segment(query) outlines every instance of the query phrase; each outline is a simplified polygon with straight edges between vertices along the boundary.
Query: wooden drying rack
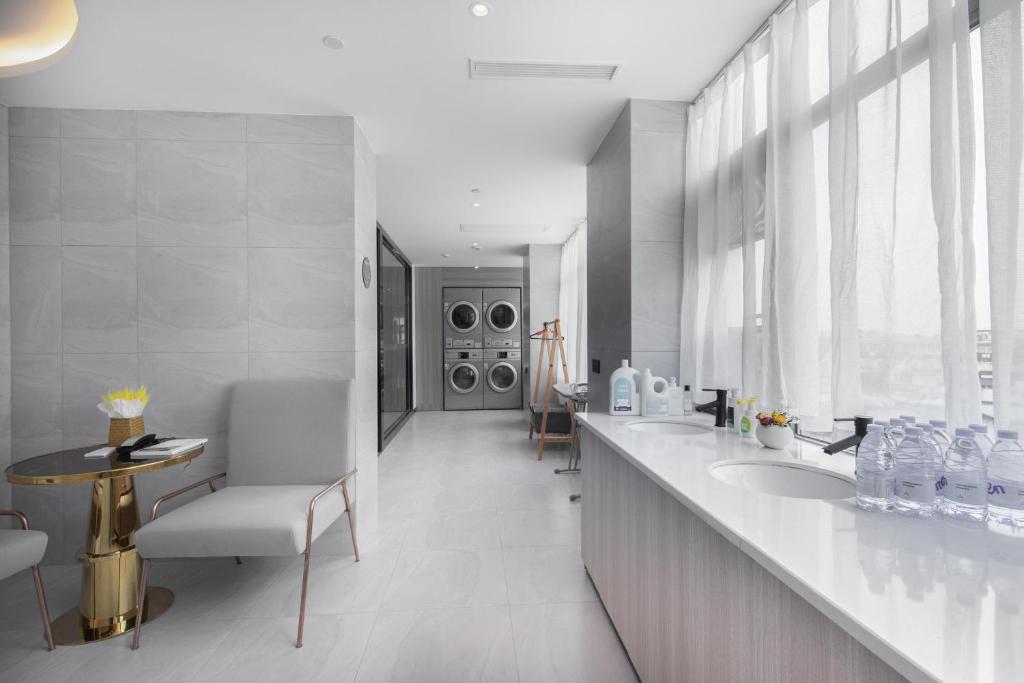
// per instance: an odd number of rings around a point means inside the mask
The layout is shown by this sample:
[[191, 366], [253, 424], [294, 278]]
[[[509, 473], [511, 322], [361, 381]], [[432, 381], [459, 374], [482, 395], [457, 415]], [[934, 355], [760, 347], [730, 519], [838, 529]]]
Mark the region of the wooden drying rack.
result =
[[[575, 427], [575, 410], [571, 400], [566, 403], [570, 422], [570, 432], [565, 434], [558, 433], [548, 434], [547, 428], [551, 404], [553, 386], [556, 382], [555, 359], [556, 348], [559, 355], [564, 381], [568, 385], [569, 379], [564, 341], [561, 333], [560, 321], [557, 319], [543, 324], [543, 329], [530, 335], [530, 339], [538, 339], [542, 342], [537, 365], [538, 369], [543, 368], [546, 352], [548, 359], [543, 404], [543, 411], [540, 428], [537, 432], [539, 440], [537, 459], [542, 461], [546, 443], [572, 443], [572, 431]], [[540, 397], [540, 387], [541, 373], [538, 372], [535, 377], [528, 438], [532, 439], [535, 432], [533, 409]]]

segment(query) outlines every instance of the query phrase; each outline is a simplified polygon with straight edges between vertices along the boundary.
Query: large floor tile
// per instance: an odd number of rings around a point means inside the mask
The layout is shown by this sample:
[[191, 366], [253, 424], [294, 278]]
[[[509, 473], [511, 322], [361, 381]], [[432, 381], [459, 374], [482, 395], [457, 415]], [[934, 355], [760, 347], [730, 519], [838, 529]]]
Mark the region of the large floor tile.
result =
[[452, 609], [382, 613], [377, 620], [357, 680], [361, 682], [457, 683], [464, 681], [518, 681], [512, 635], [507, 607]]
[[402, 552], [383, 605], [384, 610], [411, 610], [427, 608], [502, 605], [507, 605], [507, 591], [500, 548], [481, 548], [456, 550], [435, 550], [419, 552]]
[[578, 508], [569, 508], [558, 511], [504, 511], [498, 513], [503, 547], [573, 545], [579, 543], [581, 534], [580, 528], [581, 520]]
[[598, 597], [584, 567], [579, 546], [549, 546], [508, 548], [504, 550], [504, 564], [509, 591], [510, 604], [560, 603], [569, 602], [588, 602], [597, 601]]
[[543, 482], [509, 482], [498, 491], [497, 506], [499, 510], [561, 510], [570, 508], [572, 504], [563, 485], [552, 476]]
[[601, 605], [596, 603], [515, 606], [510, 607], [515, 638], [519, 674], [522, 681], [538, 681], [566, 683], [623, 683], [637, 680], [632, 668]]
[[497, 515], [493, 512], [456, 512], [423, 515], [412, 520], [408, 525], [403, 545], [404, 551], [442, 550], [484, 548], [500, 548], [500, 536]]
[[342, 683], [354, 680], [376, 617], [373, 613], [327, 616], [307, 616], [304, 631], [304, 647], [295, 648], [297, 618], [258, 618], [240, 620], [221, 642], [195, 679], [195, 683], [253, 681], [289, 681]]
[[[395, 569], [398, 552], [367, 552], [357, 564], [352, 557], [313, 556], [310, 565], [307, 590], [307, 614], [340, 614], [378, 611], [384, 599], [385, 593]], [[299, 612], [303, 564], [301, 559], [296, 559], [280, 574], [266, 593], [248, 609], [248, 616], [297, 616]]]

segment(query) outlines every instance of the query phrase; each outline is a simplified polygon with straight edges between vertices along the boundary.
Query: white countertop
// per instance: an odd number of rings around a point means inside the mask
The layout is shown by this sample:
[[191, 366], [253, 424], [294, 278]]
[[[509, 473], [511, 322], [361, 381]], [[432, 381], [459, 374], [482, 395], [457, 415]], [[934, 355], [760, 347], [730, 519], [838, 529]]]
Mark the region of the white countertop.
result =
[[[579, 416], [585, 429], [591, 431], [725, 537], [904, 676], [915, 681], [1024, 681], [1024, 539], [1008, 538], [976, 525], [967, 525], [940, 518], [924, 520], [858, 510], [853, 500], [825, 501], [781, 497], [748, 491], [722, 482], [708, 472], [710, 463], [733, 459], [793, 459], [853, 477], [854, 458], [848, 454], [825, 455], [819, 447], [797, 441], [788, 451], [773, 451], [720, 429], [698, 436], [668, 436], [637, 432], [626, 425], [641, 418], [592, 413]], [[711, 425], [710, 417], [702, 415], [672, 420]]]

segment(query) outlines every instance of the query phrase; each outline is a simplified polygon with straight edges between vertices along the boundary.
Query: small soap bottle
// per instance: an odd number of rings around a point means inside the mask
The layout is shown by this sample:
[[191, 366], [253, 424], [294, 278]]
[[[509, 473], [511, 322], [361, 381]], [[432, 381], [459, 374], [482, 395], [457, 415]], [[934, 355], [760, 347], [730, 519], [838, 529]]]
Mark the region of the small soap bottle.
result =
[[668, 403], [668, 415], [673, 416], [682, 416], [684, 413], [684, 392], [682, 388], [678, 386], [677, 379], [671, 376], [666, 394]]
[[752, 398], [747, 398], [742, 401], [743, 406], [742, 415], [740, 419], [740, 433], [743, 438], [752, 438], [754, 435], [754, 429], [756, 422], [756, 399]]
[[693, 395], [689, 384], [684, 385], [683, 398], [683, 416], [689, 416], [693, 415], [694, 409]]

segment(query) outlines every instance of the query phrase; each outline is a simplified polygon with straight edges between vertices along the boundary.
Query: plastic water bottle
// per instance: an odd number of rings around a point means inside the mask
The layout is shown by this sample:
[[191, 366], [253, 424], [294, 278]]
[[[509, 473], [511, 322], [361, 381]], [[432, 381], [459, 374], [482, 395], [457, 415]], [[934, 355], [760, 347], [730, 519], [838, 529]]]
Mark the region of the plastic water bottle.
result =
[[940, 445], [944, 451], [953, 443], [947, 431], [947, 422], [944, 420], [929, 420], [929, 424], [934, 428], [933, 437]]
[[903, 439], [905, 435], [905, 430], [906, 424], [904, 420], [900, 418], [891, 418], [889, 421], [889, 427], [886, 433], [892, 443], [897, 447]]
[[985, 454], [977, 441], [976, 434], [972, 429], [957, 428], [954, 442], [946, 452], [939, 487], [941, 491], [941, 511], [945, 516], [972, 521], [985, 521], [987, 495]]
[[944, 454], [949, 446], [944, 441], [937, 437], [935, 428], [929, 424], [922, 424], [918, 425], [922, 432], [922, 442], [931, 446], [936, 458], [937, 467], [941, 468], [943, 462]]
[[896, 448], [894, 455], [895, 489], [894, 509], [898, 512], [914, 516], [929, 517], [934, 515], [936, 508], [936, 479], [940, 471], [937, 467], [935, 455], [931, 444], [922, 443], [920, 428], [914, 426], [905, 428], [905, 435]]
[[1018, 432], [1010, 430], [998, 430], [996, 442], [988, 459], [987, 496], [989, 527], [995, 530], [1019, 531], [1024, 528], [1024, 449], [1018, 440]]
[[885, 435], [883, 425], [868, 424], [867, 433], [858, 446], [856, 460], [857, 505], [862, 509], [880, 511], [890, 511], [893, 506], [895, 483], [893, 467], [893, 455], [891, 443]]
[[912, 425], [916, 426], [916, 417], [912, 415], [899, 415], [899, 419], [903, 420], [905, 424], [909, 426]]
[[973, 423], [969, 425], [971, 430], [975, 432], [975, 439], [978, 445], [986, 457], [987, 458], [994, 443], [988, 433], [988, 427], [983, 424], [977, 424]]

